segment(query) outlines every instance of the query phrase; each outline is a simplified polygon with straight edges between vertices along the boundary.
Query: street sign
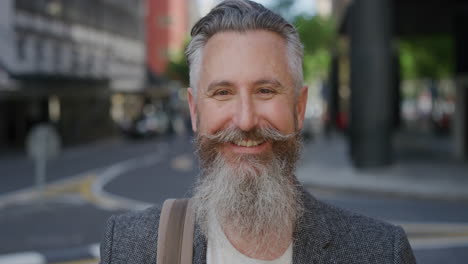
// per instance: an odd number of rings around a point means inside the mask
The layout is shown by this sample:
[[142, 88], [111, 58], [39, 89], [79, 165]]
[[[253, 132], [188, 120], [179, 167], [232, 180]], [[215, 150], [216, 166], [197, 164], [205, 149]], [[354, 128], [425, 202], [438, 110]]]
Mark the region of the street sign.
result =
[[47, 160], [57, 156], [60, 151], [60, 146], [61, 144], [60, 139], [54, 127], [48, 124], [39, 124], [31, 130], [31, 131], [28, 135], [26, 144], [27, 150], [29, 156], [35, 159], [43, 159]]
[[34, 159], [35, 163], [35, 179], [37, 188], [40, 193], [43, 194], [45, 182], [46, 182], [46, 165], [48, 160], [59, 155], [61, 144], [59, 136], [54, 127], [48, 124], [39, 124], [32, 129], [28, 135], [26, 143], [27, 151], [29, 156]]

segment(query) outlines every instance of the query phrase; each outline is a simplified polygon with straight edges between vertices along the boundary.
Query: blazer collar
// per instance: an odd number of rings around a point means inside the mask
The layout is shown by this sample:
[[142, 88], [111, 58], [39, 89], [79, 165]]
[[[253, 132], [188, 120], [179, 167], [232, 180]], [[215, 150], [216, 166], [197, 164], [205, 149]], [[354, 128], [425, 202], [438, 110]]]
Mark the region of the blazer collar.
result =
[[[293, 250], [293, 264], [323, 263], [324, 254], [331, 241], [331, 236], [325, 217], [322, 212], [321, 203], [317, 200], [300, 186], [304, 207], [304, 213], [299, 219], [293, 234], [294, 239]], [[207, 242], [205, 237], [203, 234], [199, 225], [195, 223], [194, 238], [194, 242], [193, 251], [194, 249], [193, 260], [193, 264], [206, 264]]]
[[305, 191], [301, 185], [304, 208], [303, 214], [299, 219], [294, 232], [293, 264], [312, 263], [323, 263], [324, 254], [331, 241], [331, 235], [323, 211], [321, 203], [306, 191]]

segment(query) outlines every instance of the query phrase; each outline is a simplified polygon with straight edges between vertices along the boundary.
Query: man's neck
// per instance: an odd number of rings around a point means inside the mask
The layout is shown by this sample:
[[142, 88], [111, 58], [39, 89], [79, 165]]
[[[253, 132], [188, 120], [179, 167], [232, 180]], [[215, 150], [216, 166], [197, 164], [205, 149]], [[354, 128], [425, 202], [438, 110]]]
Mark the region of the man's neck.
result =
[[235, 227], [233, 228], [223, 228], [225, 234], [227, 238], [234, 248], [244, 255], [250, 258], [270, 261], [276, 259], [280, 257], [285, 253], [292, 241], [292, 228], [287, 228], [284, 232], [276, 233], [272, 232], [261, 237], [248, 237], [242, 236], [237, 232]]

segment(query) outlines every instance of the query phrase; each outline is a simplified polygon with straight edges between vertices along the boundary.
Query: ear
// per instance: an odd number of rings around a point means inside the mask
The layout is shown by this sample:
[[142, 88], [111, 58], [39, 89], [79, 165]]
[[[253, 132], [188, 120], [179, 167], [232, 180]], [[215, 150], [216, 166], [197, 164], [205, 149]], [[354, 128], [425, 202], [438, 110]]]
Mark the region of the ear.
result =
[[193, 89], [189, 87], [187, 92], [187, 96], [190, 112], [191, 121], [192, 127], [192, 129], [195, 133], [197, 130], [197, 123], [196, 104], [196, 99], [194, 95], [193, 94]]
[[301, 130], [303, 126], [303, 122], [304, 120], [307, 102], [308, 96], [308, 88], [307, 86], [303, 86], [300, 91], [297, 99], [296, 108], [298, 129]]

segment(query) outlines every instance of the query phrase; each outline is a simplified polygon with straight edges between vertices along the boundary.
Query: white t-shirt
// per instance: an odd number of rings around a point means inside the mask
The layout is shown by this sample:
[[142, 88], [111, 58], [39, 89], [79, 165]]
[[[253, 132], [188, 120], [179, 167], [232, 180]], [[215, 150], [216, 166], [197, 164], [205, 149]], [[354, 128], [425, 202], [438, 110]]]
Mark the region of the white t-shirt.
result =
[[237, 250], [229, 241], [220, 227], [217, 224], [213, 231], [217, 232], [210, 232], [210, 237], [212, 237], [208, 240], [207, 251], [207, 264], [292, 264], [292, 242], [288, 248], [282, 256], [274, 260], [269, 261], [250, 258], [244, 255]]

